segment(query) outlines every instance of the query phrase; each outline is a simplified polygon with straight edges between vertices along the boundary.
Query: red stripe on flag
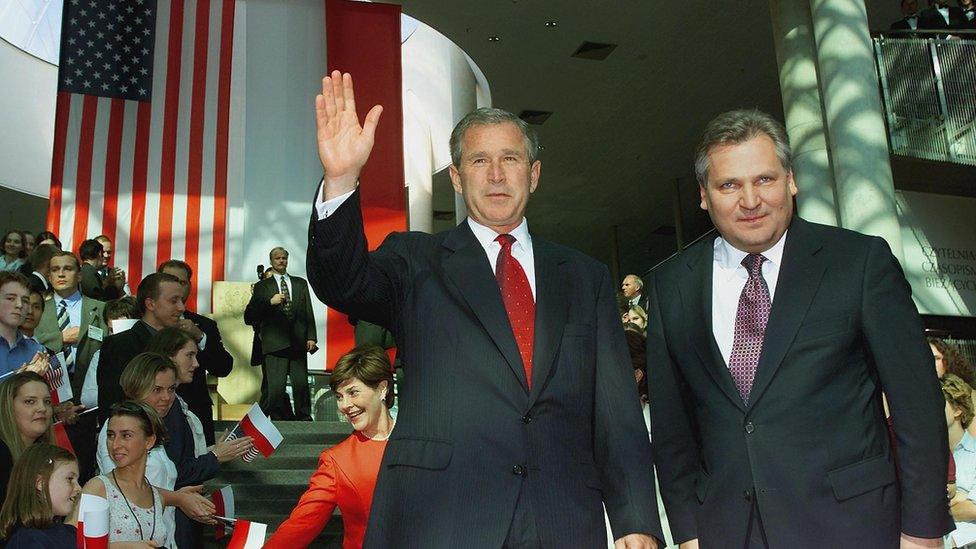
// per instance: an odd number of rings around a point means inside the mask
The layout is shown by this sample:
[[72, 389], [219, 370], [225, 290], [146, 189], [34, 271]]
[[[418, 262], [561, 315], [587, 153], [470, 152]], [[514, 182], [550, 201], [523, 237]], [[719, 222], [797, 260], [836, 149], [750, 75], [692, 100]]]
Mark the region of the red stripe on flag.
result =
[[71, 94], [67, 92], [58, 92], [57, 97], [52, 169], [49, 207], [46, 228], [58, 235], [60, 228], [60, 223], [65, 156], [65, 148], [67, 136], [67, 130], [70, 113]]
[[241, 427], [245, 434], [253, 438], [253, 445], [266, 457], [270, 456], [274, 452], [274, 448], [262, 432], [254, 425], [249, 416], [244, 416], [241, 421]]
[[242, 520], [237, 520], [234, 525], [233, 534], [231, 539], [228, 544], [226, 549], [245, 549], [248, 537], [250, 525], [250, 521]]
[[[402, 92], [401, 59], [400, 6], [391, 4], [355, 2], [344, 0], [326, 0], [326, 34], [329, 69], [352, 73], [356, 81], [358, 114], [362, 118], [374, 104], [384, 105], [383, 121], [377, 130], [371, 158], [383, 158], [382, 162], [369, 162], [363, 169], [360, 189], [365, 233], [371, 249], [375, 249], [389, 233], [406, 230], [406, 205], [404, 187]], [[329, 370], [337, 359], [354, 345], [353, 331], [345, 316], [330, 309], [327, 318], [326, 335], [326, 366]], [[368, 36], [370, 40], [362, 40], [362, 36]]]
[[212, 231], [213, 236], [212, 247], [212, 281], [224, 280], [226, 232], [226, 205], [229, 129], [233, 38], [235, 22], [235, 0], [224, 0], [222, 12], [218, 90], [217, 103], [218, 107], [216, 133], [214, 195], [214, 215]]
[[112, 99], [111, 105], [107, 143], [103, 203], [103, 214], [101, 232], [114, 242], [117, 225], [118, 196], [120, 179], [121, 150], [125, 105], [124, 99]]
[[[226, 517], [225, 512], [225, 506], [222, 492], [219, 490], [215, 490], [212, 494], [212, 499], [215, 506], [215, 510], [213, 514], [216, 516], [221, 516]], [[215, 526], [215, 539], [221, 539], [227, 534], [223, 523], [218, 522]]]
[[128, 253], [129, 251], [128, 278], [138, 284], [142, 277], [142, 253], [144, 242], [145, 209], [148, 171], [148, 159], [150, 139], [151, 112], [151, 103], [141, 101], [138, 105], [131, 196], [131, 209]]
[[72, 243], [64, 242], [65, 249], [76, 250], [82, 241], [86, 239], [90, 201], [90, 194], [95, 125], [98, 108], [98, 96], [86, 95], [84, 99], [82, 112], [78, 154], [77, 174], [76, 178], [74, 222], [70, 238]]
[[64, 422], [57, 422], [53, 424], [52, 429], [55, 436], [55, 440], [57, 445], [69, 451], [74, 455], [76, 455], [76, 453], [66, 431]]
[[331, 372], [340, 357], [355, 347], [354, 328], [349, 322], [347, 315], [331, 308], [327, 308], [326, 329], [326, 337], [325, 370]]
[[[185, 252], [184, 259], [194, 271], [199, 271], [198, 260], [200, 232], [201, 194], [204, 145], [203, 137], [205, 112], [208, 44], [209, 36], [210, 3], [197, 1], [196, 22], [193, 63], [193, 72], [188, 160], [187, 195], [187, 203], [185, 229]], [[196, 284], [190, 286], [190, 292], [187, 300], [189, 304], [196, 304]], [[193, 309], [198, 309], [195, 305], [187, 305]]]
[[184, 2], [180, 0], [173, 0], [171, 5], [167, 65], [167, 79], [165, 89], [165, 101], [162, 137], [162, 151], [160, 173], [160, 199], [157, 233], [156, 258], [161, 261], [171, 258], [173, 226], [173, 203], [175, 187], [176, 154], [180, 88], [181, 77], [180, 73], [182, 60], [181, 55], [183, 36], [183, 24]]

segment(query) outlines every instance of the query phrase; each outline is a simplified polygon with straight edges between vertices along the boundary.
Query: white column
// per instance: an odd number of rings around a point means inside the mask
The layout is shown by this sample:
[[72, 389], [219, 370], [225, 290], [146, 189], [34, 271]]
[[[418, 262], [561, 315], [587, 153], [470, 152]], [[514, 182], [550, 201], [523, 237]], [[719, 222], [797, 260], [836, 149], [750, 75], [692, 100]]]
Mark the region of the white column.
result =
[[840, 222], [843, 227], [885, 238], [897, 258], [903, 259], [902, 241], [896, 211], [893, 178], [889, 161], [889, 153], [866, 10], [863, 0], [810, 0], [822, 94], [828, 132]]
[[835, 226], [839, 225], [836, 201], [836, 193], [825, 126], [817, 68], [817, 55], [809, 4], [805, 1], [789, 0], [770, 0], [770, 6], [786, 128], [792, 145], [794, 178], [799, 189], [797, 197], [798, 214], [805, 220]]

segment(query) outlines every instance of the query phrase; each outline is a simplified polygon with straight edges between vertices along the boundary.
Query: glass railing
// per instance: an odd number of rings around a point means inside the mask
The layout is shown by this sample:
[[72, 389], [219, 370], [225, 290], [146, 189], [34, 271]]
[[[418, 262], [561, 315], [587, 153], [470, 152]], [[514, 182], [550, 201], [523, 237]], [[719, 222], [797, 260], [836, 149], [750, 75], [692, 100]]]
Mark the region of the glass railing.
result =
[[976, 165], [976, 31], [953, 31], [931, 32], [916, 31], [911, 33], [888, 32], [874, 35], [874, 46], [892, 154], [964, 164]]

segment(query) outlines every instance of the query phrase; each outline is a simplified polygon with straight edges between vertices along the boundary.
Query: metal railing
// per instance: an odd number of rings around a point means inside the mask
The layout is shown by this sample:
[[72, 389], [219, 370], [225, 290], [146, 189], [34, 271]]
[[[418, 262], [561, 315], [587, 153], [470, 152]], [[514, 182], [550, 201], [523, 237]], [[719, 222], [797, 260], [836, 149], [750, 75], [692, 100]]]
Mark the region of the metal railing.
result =
[[873, 40], [892, 153], [905, 156], [976, 165], [976, 33], [969, 31], [930, 32], [918, 31], [909, 34], [894, 32], [876, 34]]

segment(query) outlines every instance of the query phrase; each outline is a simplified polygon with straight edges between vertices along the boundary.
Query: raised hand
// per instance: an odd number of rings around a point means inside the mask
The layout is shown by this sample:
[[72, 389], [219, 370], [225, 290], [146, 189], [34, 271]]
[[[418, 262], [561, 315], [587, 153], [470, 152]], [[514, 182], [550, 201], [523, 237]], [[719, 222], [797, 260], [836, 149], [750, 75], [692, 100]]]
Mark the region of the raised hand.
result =
[[333, 71], [331, 75], [322, 79], [322, 93], [316, 96], [315, 101], [318, 149], [324, 172], [324, 198], [327, 200], [353, 190], [373, 147], [376, 128], [383, 109], [380, 105], [373, 106], [366, 116], [364, 124], [360, 126], [356, 110], [352, 78], [350, 74]]

